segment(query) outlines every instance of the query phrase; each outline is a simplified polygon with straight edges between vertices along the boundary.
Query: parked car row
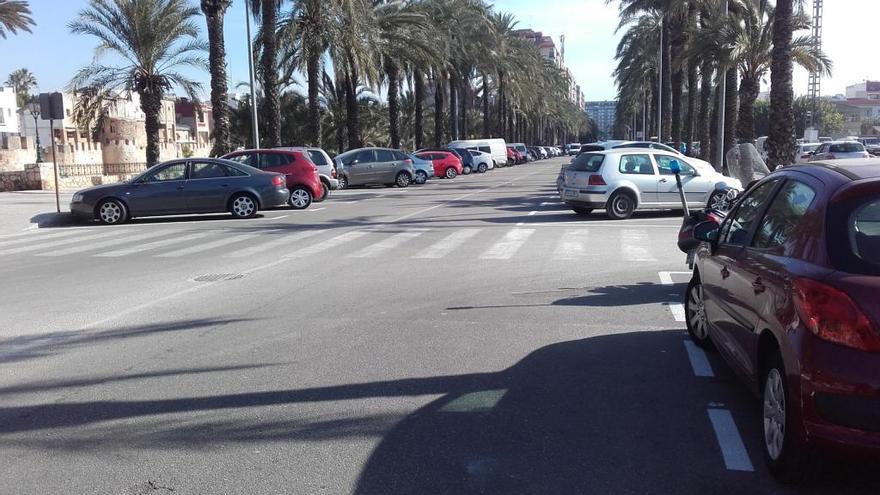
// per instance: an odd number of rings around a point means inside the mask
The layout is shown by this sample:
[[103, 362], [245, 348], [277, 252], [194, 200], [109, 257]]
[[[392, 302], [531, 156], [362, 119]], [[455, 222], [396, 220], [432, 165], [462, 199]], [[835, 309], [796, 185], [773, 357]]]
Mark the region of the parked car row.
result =
[[[349, 150], [332, 159], [323, 149], [311, 147], [289, 147], [270, 149], [239, 150], [217, 158], [194, 158], [174, 160], [158, 164], [126, 182], [89, 188], [75, 193], [70, 210], [75, 216], [108, 224], [122, 223], [134, 217], [199, 213], [229, 212], [236, 218], [252, 218], [260, 209], [288, 206], [294, 209], [306, 209], [314, 202], [325, 201], [334, 190], [357, 186], [378, 185], [406, 187], [412, 184], [424, 184], [432, 178], [454, 179], [460, 175], [488, 172], [496, 168], [526, 162], [522, 155], [516, 154], [511, 159], [510, 150], [503, 139], [453, 141], [442, 148], [427, 148], [408, 154], [396, 149], [372, 147]], [[522, 147], [527, 151], [543, 157], [553, 154], [549, 147], [542, 154]]]

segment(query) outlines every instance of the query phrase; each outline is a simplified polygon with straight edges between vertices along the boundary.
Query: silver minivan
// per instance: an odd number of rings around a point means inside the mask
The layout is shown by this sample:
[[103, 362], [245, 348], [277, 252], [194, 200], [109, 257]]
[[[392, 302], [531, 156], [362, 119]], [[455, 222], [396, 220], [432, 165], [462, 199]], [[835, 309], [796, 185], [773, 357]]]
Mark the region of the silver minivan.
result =
[[408, 187], [413, 181], [414, 171], [412, 159], [399, 150], [384, 148], [361, 148], [348, 151], [335, 157], [341, 189], [351, 186], [381, 184], [388, 186]]
[[710, 205], [715, 196], [722, 198], [730, 188], [742, 189], [739, 181], [710, 170], [695, 167], [679, 156], [660, 150], [631, 148], [579, 154], [564, 170], [560, 193], [563, 201], [577, 213], [586, 215], [597, 209], [605, 209], [609, 219], [620, 220], [628, 218], [638, 209], [681, 209], [681, 203], [671, 163], [677, 161], [681, 169], [681, 177], [685, 194], [689, 207], [700, 208]]

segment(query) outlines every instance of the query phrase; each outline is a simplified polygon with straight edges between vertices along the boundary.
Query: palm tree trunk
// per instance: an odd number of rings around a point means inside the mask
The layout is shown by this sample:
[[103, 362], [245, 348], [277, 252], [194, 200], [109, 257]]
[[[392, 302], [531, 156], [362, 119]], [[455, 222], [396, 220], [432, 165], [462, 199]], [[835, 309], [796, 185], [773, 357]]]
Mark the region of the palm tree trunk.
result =
[[727, 70], [726, 76], [727, 80], [726, 84], [724, 138], [724, 152], [726, 158], [726, 154], [736, 143], [736, 128], [738, 108], [738, 97], [737, 82], [738, 78], [736, 69]]
[[661, 48], [663, 68], [662, 83], [662, 133], [659, 140], [663, 142], [671, 137], [672, 127], [672, 114], [671, 110], [672, 96], [672, 77], [670, 49], [670, 40], [672, 33], [668, 19], [664, 19], [663, 28], [664, 34]]
[[262, 122], [264, 129], [265, 143], [266, 147], [277, 147], [281, 145], [280, 128], [281, 127], [277, 63], [277, 45], [276, 32], [278, 8], [278, 0], [262, 0], [262, 15], [261, 24], [263, 35], [263, 51], [261, 57], [262, 86], [264, 96]]
[[497, 128], [497, 134], [500, 136], [506, 136], [506, 122], [505, 107], [504, 84], [504, 71], [498, 71], [498, 116], [499, 118]]
[[490, 118], [488, 77], [486, 73], [482, 73], [483, 96], [482, 100], [483, 114], [483, 135], [487, 138], [494, 137], [490, 131]]
[[393, 61], [389, 61], [385, 66], [386, 74], [388, 78], [388, 93], [387, 98], [389, 114], [389, 131], [391, 144], [391, 148], [400, 149], [399, 119], [399, 67]]
[[711, 142], [714, 136], [710, 132], [709, 117], [711, 104], [712, 88], [711, 84], [712, 76], [711, 62], [703, 62], [701, 70], [700, 107], [696, 125], [698, 130], [697, 138], [700, 143], [700, 159], [709, 161]]
[[672, 75], [672, 118], [671, 139], [678, 146], [681, 140], [682, 124], [682, 111], [683, 85], [684, 81], [682, 70], [675, 70]]
[[321, 54], [317, 51], [310, 50], [307, 59], [308, 99], [309, 127], [311, 145], [321, 147], [322, 145], [322, 126], [319, 103], [320, 63], [320, 58]]
[[791, 46], [792, 40], [793, 0], [777, 0], [773, 28], [773, 43], [771, 69], [770, 108], [770, 122], [768, 138], [768, 167], [772, 170], [780, 166], [789, 164], [794, 156], [796, 142], [794, 132]]
[[157, 90], [148, 92], [144, 90], [138, 91], [140, 99], [141, 109], [145, 115], [146, 149], [146, 161], [148, 169], [159, 162], [159, 114], [161, 110], [162, 102], [162, 96], [161, 92]]
[[415, 149], [421, 149], [423, 146], [424, 133], [423, 129], [424, 123], [423, 109], [424, 95], [424, 77], [422, 73], [419, 69], [415, 69], [413, 74], [414, 82], [415, 114], [414, 131], [415, 145]]
[[463, 76], [460, 81], [459, 102], [460, 100], [460, 121], [461, 119], [460, 135], [462, 139], [468, 139], [468, 132], [469, 134], [467, 114], [468, 106], [468, 101], [470, 97], [468, 78]]
[[447, 75], [449, 94], [449, 116], [450, 134], [451, 140], [459, 140], [458, 113], [458, 107], [455, 77], [449, 74]]
[[357, 78], [350, 65], [345, 75], [346, 121], [346, 125], [348, 140], [348, 144], [350, 148], [357, 148], [361, 147], [359, 135], [359, 121], [357, 95]]
[[715, 163], [714, 160], [717, 155], [719, 146], [723, 146], [722, 142], [718, 140], [718, 123], [721, 105], [721, 89], [720, 83], [714, 86], [714, 96], [712, 99], [712, 106], [709, 123], [710, 135], [711, 136], [710, 145], [709, 161], [720, 171], [723, 167], [723, 163]]
[[202, 2], [202, 9], [205, 14], [207, 24], [209, 47], [209, 69], [211, 80], [211, 99], [213, 119], [213, 146], [211, 152], [211, 156], [220, 156], [230, 152], [230, 130], [229, 109], [227, 105], [227, 85], [225, 51], [225, 46], [223, 33], [224, 17], [228, 4], [222, 1], [210, 3]]
[[693, 154], [694, 127], [697, 109], [698, 96], [697, 87], [697, 69], [695, 61], [692, 63], [688, 62], [687, 73], [687, 85], [688, 89], [687, 98], [687, 110], [686, 119], [684, 125], [684, 129], [683, 140], [686, 145], [686, 152], [689, 156]]
[[443, 93], [444, 89], [442, 83], [442, 79], [440, 75], [435, 73], [435, 93], [434, 97], [435, 101], [434, 128], [434, 147], [440, 147], [443, 140]]
[[755, 141], [755, 124], [754, 105], [759, 93], [760, 88], [758, 80], [744, 75], [741, 80], [739, 92], [740, 101], [738, 122], [737, 127], [737, 137], [740, 143], [749, 143]]

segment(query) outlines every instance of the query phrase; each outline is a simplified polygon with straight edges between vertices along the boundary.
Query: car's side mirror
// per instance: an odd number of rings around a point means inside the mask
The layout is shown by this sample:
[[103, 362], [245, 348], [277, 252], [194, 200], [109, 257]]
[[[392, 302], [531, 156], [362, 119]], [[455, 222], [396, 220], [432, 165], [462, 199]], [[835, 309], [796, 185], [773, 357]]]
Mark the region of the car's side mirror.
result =
[[698, 224], [694, 227], [693, 234], [694, 238], [700, 241], [709, 243], [714, 245], [718, 242], [720, 231], [720, 226], [716, 223], [712, 221], [705, 221]]

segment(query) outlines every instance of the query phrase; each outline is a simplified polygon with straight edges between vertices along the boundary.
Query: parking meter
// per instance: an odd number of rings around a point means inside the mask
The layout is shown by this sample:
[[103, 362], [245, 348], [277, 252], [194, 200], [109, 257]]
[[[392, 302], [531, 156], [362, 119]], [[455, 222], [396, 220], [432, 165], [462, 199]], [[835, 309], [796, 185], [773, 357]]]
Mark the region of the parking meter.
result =
[[672, 160], [670, 163], [670, 169], [675, 176], [676, 182], [684, 212], [685, 218], [690, 216], [689, 210], [686, 199], [685, 193], [684, 193], [680, 174], [681, 172], [681, 166], [677, 160]]

